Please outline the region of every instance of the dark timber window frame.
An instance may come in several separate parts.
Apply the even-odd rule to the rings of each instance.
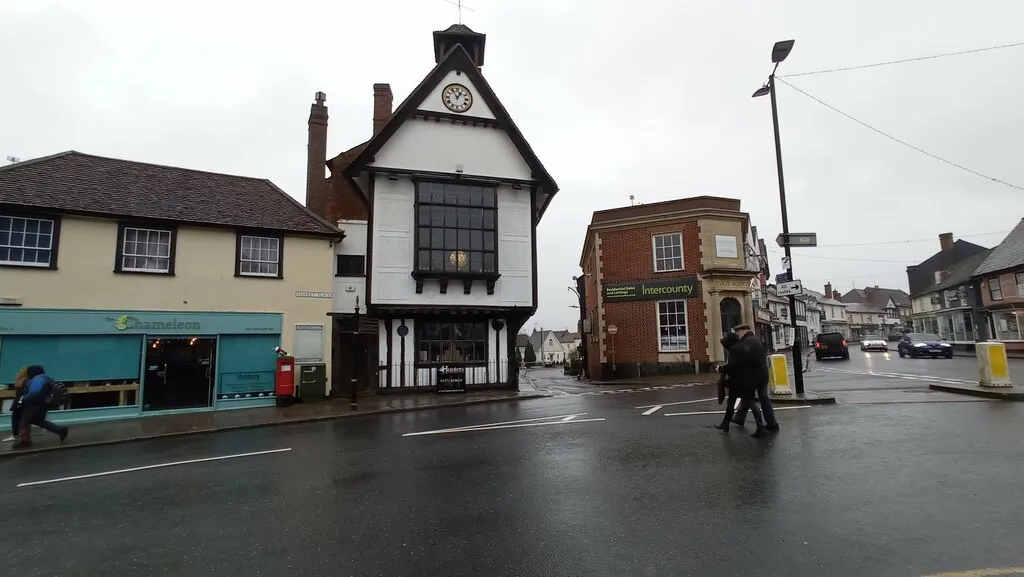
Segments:
[[[365,267],[366,257],[363,255],[354,255],[340,254],[336,256],[336,268],[335,277],[366,277]]]
[[[471,294],[473,280],[485,280],[488,295],[493,294],[496,280],[500,277],[498,251],[499,236],[497,199],[499,182],[494,181],[454,178],[433,178],[413,178],[415,189],[414,217],[415,223],[415,249],[412,275],[416,282],[416,293],[421,295],[424,279],[439,279],[441,294],[446,294],[449,280],[462,280],[464,294]]]
[[[62,218],[60,214],[49,214],[43,213],[10,211],[5,209],[0,216],[11,218],[11,237],[14,233],[13,228],[14,219],[24,219],[27,229],[28,221],[49,222],[51,226],[49,234],[24,230],[18,232],[24,235],[29,234],[35,234],[38,245],[39,236],[49,236],[49,248],[44,248],[39,246],[33,247],[25,245],[15,245],[9,237],[5,241],[0,241],[0,247],[10,250],[29,250],[44,251],[49,253],[48,263],[41,263],[37,261],[17,260],[10,260],[9,253],[5,252],[6,258],[0,257],[0,267],[11,267],[41,270],[56,270],[59,251],[60,233]],[[24,243],[24,237],[20,241]]]
[[[465,319],[417,319],[416,325],[414,365],[421,367],[432,367],[447,364],[454,364],[460,366],[486,366],[489,362],[489,324],[487,320]],[[466,360],[465,355],[467,345],[472,345],[472,359]],[[454,353],[457,349],[462,358],[446,357],[445,352]],[[420,353],[426,347],[428,354],[426,360],[421,360]],[[440,358],[436,361],[430,356],[435,347]],[[430,328],[436,328],[436,334],[431,334]],[[456,329],[461,329],[460,335],[456,335]]]

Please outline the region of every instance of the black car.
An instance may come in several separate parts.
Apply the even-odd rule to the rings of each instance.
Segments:
[[[819,361],[827,357],[839,357],[846,360],[850,359],[850,355],[845,337],[841,333],[835,332],[830,333],[822,333],[818,334],[815,340],[815,356]]]
[[[917,358],[922,356],[952,358],[953,356],[953,349],[950,343],[946,342],[937,335],[929,333],[911,333],[904,336],[898,345],[898,352],[900,357],[904,358],[908,356],[912,358]]]

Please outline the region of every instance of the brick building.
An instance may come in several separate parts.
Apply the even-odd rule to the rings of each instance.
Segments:
[[[740,200],[703,196],[594,212],[579,263],[584,274],[576,281],[585,305],[581,313],[585,335],[587,374],[593,379],[606,379],[662,373],[699,372],[709,370],[712,364],[725,359],[719,340],[724,333],[740,323],[755,324],[750,281],[758,276],[756,261],[747,258],[748,215],[740,210]]]

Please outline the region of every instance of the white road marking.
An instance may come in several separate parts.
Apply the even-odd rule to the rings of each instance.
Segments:
[[[290,448],[278,449],[238,454],[205,458],[150,465],[124,469],[88,474],[47,480],[22,483],[17,485],[18,488],[76,480],[154,469],[189,464],[222,460],[292,451],[291,447]]]
[[[891,378],[898,378],[910,380],[918,380],[934,382],[942,382],[956,384],[975,384],[975,381],[955,378],[934,376],[874,371],[858,371],[847,369],[821,368],[820,371],[824,372],[841,374],[860,375],[875,376]]]
[[[493,425],[480,425],[462,428],[447,429],[412,433],[408,433],[403,435],[405,437],[431,435],[492,430],[550,425],[558,425],[605,421],[605,418],[592,418],[590,419],[582,419],[567,421],[563,420],[539,422]]]
[[[663,403],[656,405],[650,405],[634,407],[636,409],[645,409],[655,407],[655,406],[660,407],[677,405],[684,404],[689,404],[710,401],[714,400],[717,401],[717,397],[711,397],[713,398],[700,399],[684,401],[667,403]]]
[[[674,413],[669,413],[662,415],[667,417],[678,416],[706,415],[711,414],[724,414],[724,411],[720,410],[716,411],[702,411],[696,412]],[[776,411],[798,409],[803,409],[812,408],[812,405],[803,405],[799,406],[777,407],[773,408]]]
[[[576,415],[569,415],[562,419],[561,422],[568,422],[574,419]]]
[[[475,425],[470,425],[445,429],[430,431],[431,433],[460,431],[471,430],[480,427],[487,427],[516,424],[521,423],[528,423],[540,421],[545,421],[557,419],[572,419],[576,417],[583,416],[589,413],[579,413],[559,415],[526,419],[492,423],[486,423]],[[402,436],[414,436],[422,433],[407,433]]]
[[[657,405],[653,407],[642,413],[643,416],[647,416],[652,414],[664,407],[661,405]]]

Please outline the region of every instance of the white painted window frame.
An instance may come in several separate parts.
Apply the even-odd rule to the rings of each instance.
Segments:
[[[653,267],[655,273],[676,272],[683,271],[685,267],[685,261],[683,247],[683,236],[681,230],[680,232],[660,233],[651,235],[651,240]],[[657,253],[657,239],[660,237],[678,237],[679,258],[680,264],[679,268],[665,268],[659,269],[659,261],[663,262],[667,261],[670,263],[675,257],[674,255],[669,257],[659,259]]]
[[[168,274],[171,269],[172,259],[174,258],[172,247],[174,240],[174,234],[172,230],[166,229],[141,227],[137,226],[125,226],[121,249],[121,271],[160,274]],[[162,239],[163,235],[167,234],[167,256],[159,255],[140,254],[136,252],[130,253],[126,250],[129,241],[128,236],[129,231],[143,232],[147,233],[147,244],[151,244],[149,237],[152,233],[157,233],[157,246],[163,245]],[[125,266],[126,258],[141,259],[166,259],[166,267],[162,268],[131,267]],[[138,244],[138,237],[136,233],[136,247]]]
[[[0,261],[1,265],[20,266],[38,268],[47,268],[51,266],[53,262],[54,256],[53,248],[54,234],[56,227],[56,221],[51,219],[21,216],[5,214],[4,217],[11,219],[12,225],[11,235],[13,233],[13,224],[15,220],[25,221],[21,234],[34,234],[38,237],[40,233],[26,233],[28,222],[33,221],[39,223],[44,223],[48,222],[50,224],[49,241],[47,247],[29,247],[24,245],[24,240],[21,245],[12,244],[9,240],[6,244],[0,245],[0,248],[15,250],[19,249],[24,251],[31,250],[39,251],[44,250],[49,254],[49,258],[47,262],[43,263],[21,260],[21,261],[5,259]]]
[[[656,317],[657,332],[656,336],[658,340],[658,349],[660,353],[669,353],[690,352],[688,328],[689,330],[688,315],[688,302],[684,299],[678,299],[676,300],[663,300],[655,301],[654,305]],[[682,326],[685,340],[685,345],[681,348],[664,348],[662,338],[662,328],[666,326],[677,327]],[[662,325],[661,312],[661,304],[682,303],[682,325],[677,324],[671,325]],[[665,313],[680,315],[678,309],[675,313]]]

